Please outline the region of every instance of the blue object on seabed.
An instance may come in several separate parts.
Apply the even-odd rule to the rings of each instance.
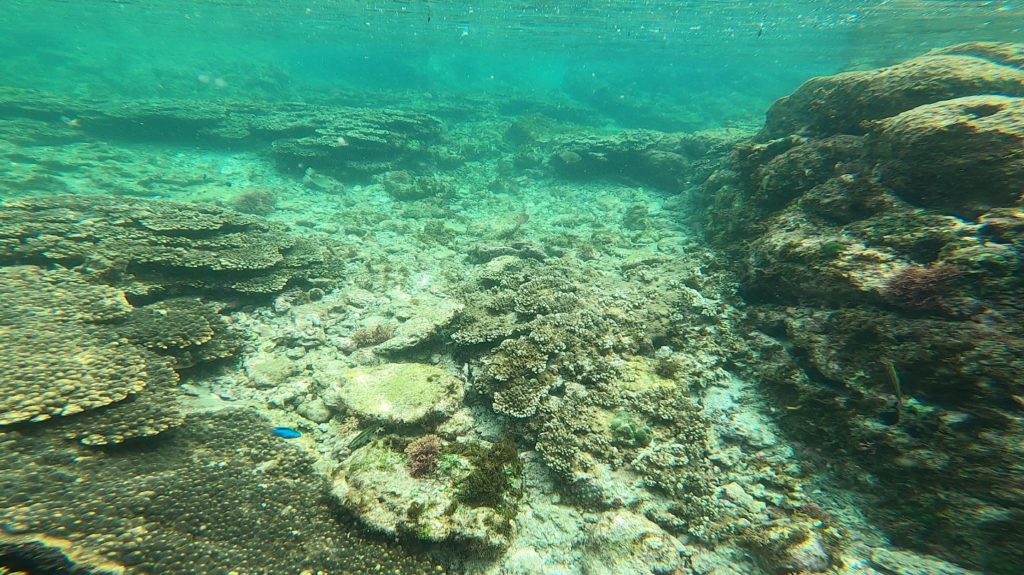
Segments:
[[[302,436],[301,432],[291,428],[287,427],[276,427],[273,431],[274,434],[282,438],[287,439],[292,439],[297,438]]]

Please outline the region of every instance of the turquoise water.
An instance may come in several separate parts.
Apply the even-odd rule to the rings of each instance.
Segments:
[[[1024,196],[1024,7],[1014,2],[887,1],[703,1],[5,0],[0,21],[0,575],[693,575],[977,575],[1016,575],[1024,564]]]
[[[959,41],[1010,40],[1021,36],[1019,10],[1010,2],[640,2],[506,2],[478,5],[461,2],[173,2],[38,2],[11,0],[3,13],[4,84],[96,96],[246,98],[271,101],[322,98],[337,90],[361,93],[383,90],[413,91],[441,98],[451,94],[526,95],[577,100],[594,105],[624,126],[669,129],[703,128],[762,113],[770,103],[810,77],[852,68],[887,64]],[[666,106],[681,107],[685,118],[673,120],[650,109]]]

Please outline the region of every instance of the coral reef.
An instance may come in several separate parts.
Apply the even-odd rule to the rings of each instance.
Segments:
[[[426,146],[441,134],[441,122],[432,116],[395,110],[306,104],[296,102],[269,107],[249,102],[205,99],[189,100],[140,100],[96,101],[8,87],[0,91],[0,106],[6,119],[33,119],[41,116],[58,118],[67,110],[75,110],[83,132],[90,137],[164,141],[170,139],[210,145],[259,146],[266,148],[285,171],[301,174],[308,168],[334,175],[366,178],[383,172],[415,166],[427,157]]]
[[[764,131],[753,141],[737,147],[727,167],[707,180],[707,236],[735,259],[750,312],[748,339],[758,360],[745,366],[751,377],[765,381],[785,410],[779,419],[792,435],[834,457],[854,486],[877,500],[869,512],[902,543],[993,573],[1012,573],[1024,559],[1024,544],[1018,537],[991,538],[992,532],[1020,533],[1024,500],[1008,479],[1021,471],[1020,404],[1006,400],[1020,395],[1024,334],[1022,326],[1020,220],[1024,107],[1024,76],[1016,45],[965,43],[890,67],[811,80],[771,108]]]
[[[734,536],[738,519],[759,525],[763,520],[763,507],[718,504],[719,491],[734,475],[711,459],[718,449],[714,425],[696,404],[703,388],[724,384],[729,376],[720,368],[725,356],[738,353],[742,340],[729,335],[738,316],[725,302],[711,299],[683,282],[686,275],[660,268],[662,261],[648,260],[625,267],[629,279],[651,279],[644,287],[624,281],[619,275],[594,269],[582,274],[579,262],[539,261],[504,254],[480,264],[476,281],[487,291],[475,293],[453,325],[453,338],[473,360],[470,387],[490,399],[492,410],[503,415],[582,508],[597,511],[624,507],[634,509],[667,533],[684,534],[709,542]],[[709,273],[688,280],[708,294],[718,293],[718,275]],[[667,344],[654,354],[653,340]]]
[[[4,328],[0,333],[0,350],[6,387],[0,398],[0,424],[8,425],[24,421],[42,421],[55,417],[72,415],[118,402],[166,376],[165,362],[147,351],[118,337],[118,333],[103,326],[132,312],[122,293],[112,288],[87,284],[76,273],[65,271],[47,271],[33,266],[1,267],[6,300],[0,320]],[[171,382],[177,382],[172,371]]]
[[[314,472],[312,458],[270,434],[271,425],[248,409],[191,415],[180,431],[164,441],[128,450],[85,451],[53,434],[0,430],[0,520],[5,534],[0,537],[0,549],[16,536],[20,550],[36,542],[66,541],[68,552],[82,567],[84,573],[130,572],[175,575],[236,572],[263,575],[304,571],[386,573],[433,575],[445,571],[424,555],[410,553],[396,544],[364,535],[358,527],[338,516],[325,501],[328,484]]]
[[[4,247],[0,263],[9,264],[46,262],[79,269],[91,279],[117,287],[132,296],[152,297],[190,293],[210,294],[263,295],[278,292],[290,283],[333,274],[324,249],[305,239],[285,234],[283,228],[260,219],[209,206],[105,197],[61,196],[5,201],[0,219],[0,246]]]
[[[127,302],[123,293],[114,288],[86,283],[80,274],[65,270],[45,270],[32,266],[0,267],[0,277],[5,288],[6,304],[0,318],[0,359],[7,386],[0,395],[0,425],[61,419],[51,425],[87,445],[104,445],[157,434],[180,425],[183,420],[178,404],[178,375],[174,370],[233,356],[238,346],[219,315],[206,305],[194,300],[171,300],[134,309]]]
[[[616,128],[612,116],[631,126],[708,127],[692,110],[653,106],[637,89],[584,75],[568,80],[606,114],[554,97],[346,93],[279,103],[218,99],[97,101],[0,88],[0,189],[0,282],[18,292],[0,313],[0,364],[34,383],[0,390],[0,552],[45,552],[99,572],[220,574],[337,573],[611,574],[968,573],[952,564],[901,549],[908,547],[1001,575],[1018,561],[1020,446],[1021,257],[1019,46],[960,45],[893,68],[815,80],[775,106],[762,133],[738,127],[683,134]]]

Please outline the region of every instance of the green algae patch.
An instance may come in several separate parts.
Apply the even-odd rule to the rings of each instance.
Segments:
[[[419,423],[428,418],[447,417],[461,405],[464,394],[463,381],[445,371],[430,365],[415,363],[395,363],[369,367],[361,367],[345,370],[337,388],[338,395],[345,407],[359,417],[375,420],[387,424],[401,425]]]

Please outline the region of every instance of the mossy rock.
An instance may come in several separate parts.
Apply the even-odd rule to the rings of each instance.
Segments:
[[[461,406],[464,395],[464,384],[460,379],[437,367],[418,363],[394,363],[371,367],[359,367],[344,371],[335,389],[344,407],[359,417],[393,425],[417,424],[429,419],[447,417]]]

